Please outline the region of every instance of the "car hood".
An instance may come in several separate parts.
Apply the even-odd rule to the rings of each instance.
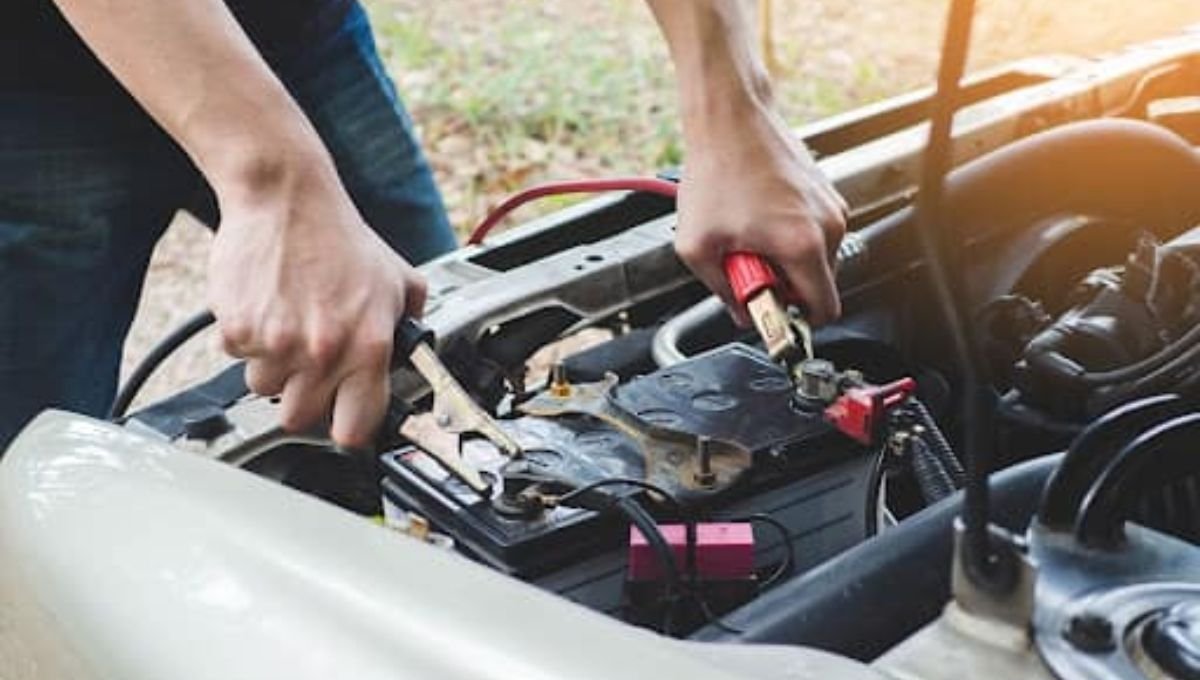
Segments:
[[[775,650],[774,657],[677,642],[619,623],[312,498],[114,425],[60,412],[47,412],[34,421],[11,447],[0,468],[0,676],[7,678],[119,678],[126,680],[289,677],[294,678],[629,678],[689,677],[697,680],[775,675],[790,664],[793,677],[875,677],[860,666],[808,650]]]

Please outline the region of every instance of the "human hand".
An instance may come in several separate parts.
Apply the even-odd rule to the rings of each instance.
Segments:
[[[246,360],[247,385],[257,394],[281,396],[281,424],[287,431],[303,431],[328,420],[333,441],[345,447],[368,446],[385,413],[389,397],[388,379],[394,328],[403,315],[421,316],[427,291],[420,275],[368,228],[331,168],[318,163],[300,171],[267,172],[267,186],[220,196],[222,218],[209,263],[208,291],[211,308],[217,318],[226,352]]]
[[[774,266],[784,287],[781,292],[787,301],[802,306],[810,322],[816,326],[836,319],[841,310],[834,275],[835,254],[846,229],[846,204],[823,175],[809,154],[792,136],[785,124],[772,112],[763,110],[730,124],[707,127],[703,135],[693,134],[685,164],[679,199],[679,220],[676,237],[676,251],[701,281],[726,302],[739,324],[750,323],[745,309],[735,302],[722,265],[727,253],[746,252],[760,255]]]

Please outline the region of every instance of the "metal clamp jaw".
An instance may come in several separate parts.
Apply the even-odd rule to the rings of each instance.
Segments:
[[[745,306],[763,342],[768,354],[773,360],[782,364],[793,374],[800,363],[813,357],[812,334],[809,325],[797,315],[791,314],[777,293],[779,282],[769,263],[758,255],[745,252],[735,252],[727,255],[724,261],[724,269],[735,299],[738,304]]]
[[[428,384],[433,394],[432,419],[410,413],[399,424],[399,434],[422,449],[475,491],[486,498],[491,488],[480,474],[464,460],[461,454],[461,444],[465,436],[474,435],[487,439],[506,455],[515,458],[521,456],[521,447],[471,396],[441,361],[434,349],[434,334],[414,319],[405,318],[397,326],[393,345],[394,367],[408,363]]]

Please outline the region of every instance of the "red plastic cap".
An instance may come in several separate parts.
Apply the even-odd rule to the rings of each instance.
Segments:
[[[911,378],[904,378],[887,385],[856,388],[849,389],[825,410],[826,419],[845,435],[867,446],[873,445],[889,411],[910,397],[916,389],[916,382]]]
[[[752,526],[748,523],[705,523],[696,525],[696,571],[698,579],[709,581],[725,581],[751,579],[754,575],[754,539]],[[629,540],[628,579],[632,581],[655,581],[664,578],[662,567],[654,551],[636,526],[631,526]],[[681,569],[685,568],[687,557],[687,541],[685,524],[672,524],[659,526]]]
[[[727,255],[724,260],[724,270],[735,298],[740,305],[746,305],[749,300],[765,289],[770,289],[776,287],[777,279],[773,270],[768,262],[761,257],[752,253],[742,252],[735,252]]]

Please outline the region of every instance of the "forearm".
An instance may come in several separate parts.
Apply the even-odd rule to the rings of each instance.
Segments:
[[[146,110],[176,140],[210,182],[222,202],[243,199],[263,185],[273,184],[291,169],[307,167],[322,171],[332,164],[314,130],[290,95],[271,71],[221,0],[55,0],[56,4],[95,54]]]
[[[680,191],[676,250],[701,281],[726,301],[744,324],[746,311],[734,300],[722,266],[726,253],[744,251],[759,254],[771,262],[784,281],[782,291],[790,301],[804,306],[815,324],[833,320],[840,312],[831,266],[833,255],[845,229],[845,204],[774,109],[767,72],[758,57],[746,0],[647,0],[666,38],[677,71],[686,157]]]
[[[687,142],[703,139],[713,128],[743,120],[746,116],[769,112],[773,102],[768,75],[754,48],[753,26],[744,0],[647,0],[667,41],[677,74],[684,136]]]

